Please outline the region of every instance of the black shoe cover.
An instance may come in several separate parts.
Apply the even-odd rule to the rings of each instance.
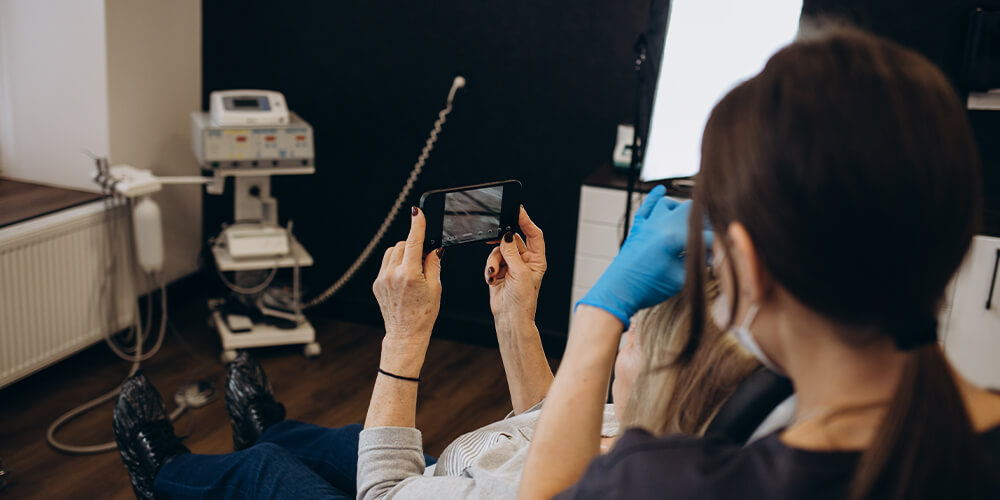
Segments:
[[[230,416],[233,433],[234,450],[238,451],[252,446],[267,428],[285,418],[285,407],[276,401],[262,367],[246,351],[242,351],[229,366],[225,393],[226,409]]]
[[[113,417],[113,429],[120,453],[128,472],[137,499],[154,499],[154,481],[157,473],[162,466],[177,456],[189,452],[175,435],[161,398],[147,378],[140,371],[126,380],[123,384],[116,402]]]

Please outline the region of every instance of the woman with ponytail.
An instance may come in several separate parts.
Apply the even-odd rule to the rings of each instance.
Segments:
[[[637,213],[635,228],[612,265],[578,306],[567,348],[538,423],[519,492],[525,498],[682,498],[883,499],[1000,498],[1000,396],[970,384],[949,366],[937,342],[937,312],[948,282],[960,264],[978,227],[981,199],[978,158],[963,108],[945,76],[922,56],[893,43],[842,27],[796,42],[775,54],[760,74],[736,87],[714,109],[704,131],[701,168],[693,203],[677,204],[656,191]],[[691,437],[657,436],[638,429],[627,430],[609,453],[597,458],[596,428],[616,340],[633,312],[683,288],[692,297],[691,330],[678,361],[694,354],[709,321],[730,333],[766,366],[791,378],[799,401],[791,426],[743,448]],[[706,319],[703,288],[709,273],[720,279],[721,296]]]

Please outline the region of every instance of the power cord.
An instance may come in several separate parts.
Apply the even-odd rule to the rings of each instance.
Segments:
[[[144,352],[144,345],[149,337],[152,324],[152,292],[147,298],[147,310],[146,325],[143,327],[138,302],[133,303],[134,311],[134,321],[125,336],[126,342],[134,338],[134,347],[122,346],[114,339],[114,332],[117,328],[117,296],[112,282],[118,278],[119,251],[117,237],[130,220],[113,212],[122,205],[114,192],[114,183],[110,185],[102,184],[106,195],[105,206],[112,219],[109,234],[110,247],[108,252],[110,260],[106,267],[106,282],[101,286],[100,297],[104,297],[106,292],[109,299],[110,324],[106,326],[104,339],[111,350],[119,357],[131,363],[126,379],[138,372],[142,362],[154,356],[162,347],[167,325],[167,296],[165,286],[159,285],[161,314],[159,329],[153,346],[148,352]],[[46,434],[47,443],[55,449],[69,454],[93,454],[107,452],[117,449],[117,445],[114,441],[93,445],[74,445],[63,443],[54,436],[65,424],[83,414],[115,398],[120,392],[120,385],[110,391],[69,411],[55,420],[49,427]],[[185,398],[169,416],[171,421],[175,421],[183,412],[199,403],[197,397],[191,401]],[[129,244],[129,267],[136,269],[134,248]],[[158,279],[153,275],[154,284],[158,283]],[[124,225],[120,219],[126,219]]]
[[[72,445],[63,443],[56,439],[55,434],[63,425],[86,412],[115,398],[120,393],[120,385],[114,389],[92,400],[69,411],[54,421],[47,430],[46,439],[50,446],[60,451],[73,454],[92,454],[110,451],[117,449],[117,444],[113,441],[95,445]],[[110,332],[105,335],[105,339],[112,351],[124,360],[132,362],[126,379],[132,376],[139,370],[141,362],[155,355],[161,348],[166,327],[167,303],[165,287],[160,287],[162,307],[160,329],[155,344],[148,353],[143,353],[143,345],[146,339],[142,327],[135,328],[135,354],[131,355],[119,349],[110,339]],[[180,404],[169,416],[171,421],[176,420],[189,407]],[[140,321],[137,314],[136,322]]]
[[[378,230],[368,244],[357,258],[339,279],[326,290],[306,303],[303,308],[312,308],[328,300],[349,282],[361,267],[370,257],[372,252],[381,242],[409,194],[417,179],[421,173],[428,158],[447,119],[447,115],[452,111],[454,98],[458,90],[466,85],[465,77],[455,76],[448,95],[445,107],[440,111],[427,140],[405,184]]]
[[[238,294],[247,295],[251,295],[259,293],[268,288],[273,281],[277,274],[277,267],[274,267],[264,279],[259,283],[251,287],[242,287],[228,280],[222,271],[216,270],[219,278],[227,288]]]

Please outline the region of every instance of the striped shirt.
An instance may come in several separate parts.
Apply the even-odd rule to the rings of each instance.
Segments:
[[[519,424],[514,429],[492,430],[493,425],[461,435],[443,451],[436,465],[429,466],[424,475],[449,476],[461,476],[466,475],[469,468],[485,453],[503,443],[508,442],[514,438],[513,432],[526,426],[533,430],[541,411],[542,401],[527,410],[516,416],[511,412],[500,422],[509,421],[516,418]],[[602,427],[602,437],[611,437],[617,435],[618,425],[616,419],[605,417]],[[606,405],[606,414],[613,414],[613,405]],[[525,436],[530,441],[530,436]]]

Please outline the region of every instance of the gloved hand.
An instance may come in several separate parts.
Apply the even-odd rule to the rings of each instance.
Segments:
[[[658,304],[678,293],[683,286],[685,274],[684,251],[686,245],[691,201],[681,203],[665,196],[666,188],[662,185],[654,188],[636,212],[630,233],[618,254],[597,282],[577,304],[584,304],[601,308],[616,316],[627,330],[631,318],[638,310]],[[712,242],[712,232],[705,231],[705,247],[710,249]]]

